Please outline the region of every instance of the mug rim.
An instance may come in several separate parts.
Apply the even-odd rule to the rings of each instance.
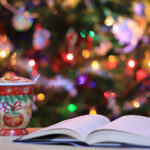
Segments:
[[[34,81],[32,82],[21,82],[17,83],[17,82],[12,83],[14,82],[8,83],[0,83],[0,86],[18,86],[16,85],[20,86],[29,85],[34,85],[35,84]]]

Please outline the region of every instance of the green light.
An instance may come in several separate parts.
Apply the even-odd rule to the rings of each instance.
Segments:
[[[95,35],[94,31],[91,31],[90,29],[89,34],[91,38],[92,36],[92,39]]]
[[[83,29],[80,33],[81,37],[85,38],[86,36],[86,31],[84,30]]]
[[[67,111],[73,112],[77,109],[76,105],[72,104],[69,104],[67,108],[69,110]]]

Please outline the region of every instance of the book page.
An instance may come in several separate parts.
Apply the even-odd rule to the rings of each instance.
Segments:
[[[100,130],[111,130],[120,131],[127,132],[131,133],[138,134],[146,136],[150,136],[150,118],[148,117],[133,115],[127,115],[115,120],[110,123],[105,125],[101,128],[97,129]]]
[[[51,130],[52,131],[56,130],[57,129],[58,133],[57,131],[57,135],[61,128],[63,132],[63,130],[64,129],[70,130],[76,132],[74,133],[78,133],[82,138],[83,139],[91,132],[97,129],[98,128],[102,127],[103,125],[108,123],[110,122],[109,119],[101,115],[85,115],[71,119],[68,119],[60,122],[51,126],[47,127],[32,133],[23,137],[22,139],[26,139],[31,137],[35,137],[34,136],[42,134],[42,136],[44,132],[46,133]],[[64,134],[66,133],[66,130],[64,130],[65,131]],[[68,134],[69,134],[69,132],[67,132]],[[71,133],[70,131],[70,135]]]

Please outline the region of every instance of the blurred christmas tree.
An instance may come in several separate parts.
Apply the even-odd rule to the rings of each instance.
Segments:
[[[0,68],[0,75],[3,76],[13,74],[26,77],[33,79],[39,74],[41,75],[34,92],[34,108],[33,117],[29,126],[46,126],[64,119],[84,114],[89,114],[99,113],[113,119],[125,114],[137,114],[149,116],[150,114],[149,108],[150,84],[150,42],[150,3],[146,0],[140,1],[136,0],[132,1],[128,0],[124,1],[118,0],[42,0],[26,0],[22,1],[14,0],[0,0]]]

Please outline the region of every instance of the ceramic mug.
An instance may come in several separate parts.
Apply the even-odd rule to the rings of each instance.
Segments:
[[[27,134],[27,132],[26,128],[28,124],[31,119],[32,113],[32,106],[33,104],[32,97],[34,85],[35,82],[32,80],[16,76],[5,76],[7,77],[0,78],[0,120],[1,120],[0,124],[1,126],[0,135],[8,136],[10,135],[14,136],[19,135],[23,135]]]

